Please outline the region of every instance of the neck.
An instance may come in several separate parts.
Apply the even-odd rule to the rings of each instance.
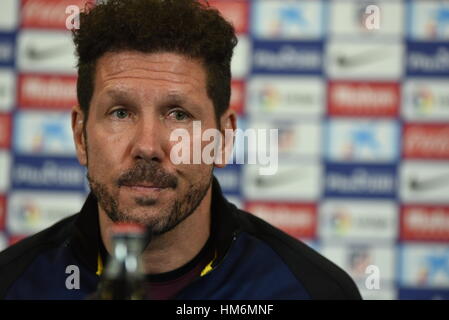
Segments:
[[[199,253],[206,243],[210,234],[211,211],[211,185],[205,196],[193,213],[172,230],[157,237],[153,237],[149,245],[142,254],[142,259],[144,263],[145,272],[148,274],[157,274],[171,271],[181,267],[191,260]],[[99,205],[99,218],[101,237],[107,251],[112,254],[112,245],[108,235],[113,223]]]

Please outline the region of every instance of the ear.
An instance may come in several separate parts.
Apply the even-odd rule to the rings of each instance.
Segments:
[[[215,161],[214,166],[218,168],[222,168],[226,166],[227,162],[232,154],[234,143],[234,134],[237,127],[237,115],[235,111],[229,108],[220,118],[220,125],[222,137],[221,146],[221,157]]]
[[[72,129],[74,140],[78,160],[81,165],[86,166],[87,164],[87,149],[85,137],[84,132],[84,113],[78,105],[72,108],[71,119]]]

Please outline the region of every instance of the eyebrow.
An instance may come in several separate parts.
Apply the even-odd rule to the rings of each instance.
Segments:
[[[190,101],[187,100],[185,96],[177,94],[178,93],[170,93],[165,97],[164,97],[163,101],[170,103],[177,104],[188,104],[190,105],[195,104]]]
[[[105,92],[105,96],[106,96],[113,99],[129,99],[130,97],[130,95],[128,91],[120,90],[108,90]]]
[[[202,109],[200,105],[192,101],[188,100],[185,95],[174,92],[170,92],[170,93],[161,99],[160,104],[168,104],[185,105],[192,108],[200,113]],[[132,98],[132,94],[125,90],[111,89],[105,92],[105,96],[106,96],[115,100],[127,100]]]
[[[188,100],[186,96],[176,93],[172,92],[162,99],[162,103],[168,104],[185,105],[194,109],[201,113],[202,108],[201,107],[201,106],[192,101]]]

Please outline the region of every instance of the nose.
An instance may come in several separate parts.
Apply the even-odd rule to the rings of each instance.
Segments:
[[[165,158],[164,145],[164,130],[161,121],[155,117],[146,116],[141,118],[136,125],[136,127],[132,141],[132,145],[131,156],[136,160],[142,159],[149,162],[152,161],[162,162]]]

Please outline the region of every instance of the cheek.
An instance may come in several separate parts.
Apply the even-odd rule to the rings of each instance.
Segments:
[[[95,135],[90,135],[88,142],[88,168],[91,174],[95,174],[96,176],[101,177],[107,176],[116,170],[117,165],[121,163],[119,158],[120,154],[120,140],[115,137],[106,137]]]

